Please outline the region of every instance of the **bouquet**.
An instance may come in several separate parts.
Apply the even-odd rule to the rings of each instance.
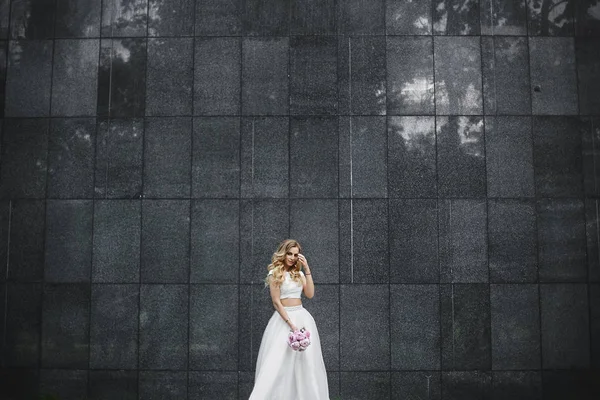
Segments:
[[[295,351],[303,351],[311,344],[310,337],[310,332],[304,328],[297,330],[289,333],[287,342],[289,346]]]

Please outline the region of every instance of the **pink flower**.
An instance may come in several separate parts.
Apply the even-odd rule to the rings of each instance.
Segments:
[[[299,342],[301,347],[305,348],[309,346],[310,344],[310,340],[308,339],[304,339]]]
[[[295,341],[293,342],[292,342],[290,346],[291,346],[293,350],[299,350],[301,346],[300,343],[301,342]]]

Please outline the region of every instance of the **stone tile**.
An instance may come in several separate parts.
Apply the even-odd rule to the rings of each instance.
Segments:
[[[227,36],[231,35],[236,36],[240,35],[242,31],[242,12],[243,2],[239,0],[224,2],[220,0],[196,0],[195,19],[195,34],[202,36]]]
[[[353,371],[351,372],[340,372],[341,398],[350,400],[369,399],[386,399],[390,398],[390,372],[359,372]]]
[[[588,280],[591,282],[600,282],[600,228],[599,224],[600,214],[600,200],[596,199],[585,199],[586,225],[587,253],[587,266]]]
[[[139,352],[139,369],[154,369],[185,370],[188,366],[188,320],[189,316],[188,303],[189,297],[187,285],[141,285],[140,290]]]
[[[46,282],[89,282],[91,278],[92,244],[93,200],[46,200],[46,230],[44,276]]]
[[[148,29],[149,36],[186,36],[194,34],[194,18],[195,0],[179,0],[164,2],[161,0],[149,0]]]
[[[290,40],[290,113],[297,115],[332,115],[336,113],[338,104],[337,69],[337,39],[333,37],[313,36],[294,36]]]
[[[88,368],[89,362],[90,306],[90,284],[47,284],[44,288],[41,335],[41,362],[43,367],[78,369]]]
[[[387,115],[418,114],[435,114],[433,64],[433,40],[429,37],[419,37],[399,36],[397,37],[388,37],[387,42],[386,62],[387,66]]]
[[[527,15],[526,0],[507,1],[495,0],[485,0],[480,3],[481,35],[527,35]]]
[[[56,40],[53,54],[51,116],[95,116],[97,111],[99,48],[101,42],[97,39],[68,39],[64,40]]]
[[[444,200],[439,202],[439,248],[440,282],[449,283],[461,282],[466,283],[487,282],[489,278],[488,261],[487,225],[486,227],[487,214],[485,201],[465,199],[458,200]]]
[[[40,393],[46,394],[58,398],[66,400],[79,400],[87,397],[88,373],[86,370],[80,370],[42,369],[40,372]]]
[[[492,378],[490,373],[486,371],[456,371],[454,372],[442,372],[442,386],[443,398],[449,400],[491,400]]]
[[[388,188],[390,197],[408,198],[413,197],[437,197],[437,178],[435,118],[426,116],[405,116],[403,117],[388,117],[387,123],[388,137]]]
[[[92,282],[138,283],[140,274],[140,246],[141,224],[141,202],[134,200],[96,200],[94,206],[93,247],[92,256]]]
[[[541,282],[582,282],[587,279],[585,217],[584,202],[578,199],[539,199],[537,207],[538,250],[539,278]]]
[[[450,116],[448,117],[436,117],[437,156],[439,192],[439,197],[484,197],[486,193],[486,171],[484,121],[482,117]]]
[[[591,339],[591,350],[591,364],[594,369],[600,367],[600,284],[589,284],[590,296],[589,295],[590,308]]]
[[[540,369],[541,364],[539,307],[538,286],[533,284],[503,284],[490,286],[492,357],[492,369],[497,370],[524,370],[529,369],[533,370]]]
[[[271,258],[280,243],[289,236],[289,201],[284,199],[274,200],[245,200],[241,202],[240,218],[241,256],[240,282],[263,284],[268,271],[267,266],[271,262]]]
[[[250,396],[253,389],[254,381],[254,372],[238,372],[238,381],[239,395],[238,399],[241,400],[248,399]]]
[[[39,365],[40,351],[39,345],[40,339],[42,308],[42,289],[40,284],[26,283],[7,283],[6,288],[6,307],[4,339],[4,345],[2,353],[3,366],[12,367],[18,367],[35,368]]]
[[[97,134],[96,154],[95,193],[96,198],[142,198],[142,163],[143,141],[143,121],[139,119],[118,119],[116,120],[104,120],[99,123]]]
[[[344,332],[345,338],[340,344],[340,370],[362,371],[369,370],[386,370],[390,368],[390,339],[389,335],[390,309],[388,285],[341,285],[340,290],[340,332]],[[354,389],[359,390],[361,386],[368,387],[365,381],[365,385],[358,385],[348,392],[353,393]],[[346,393],[342,382],[342,394],[344,397]],[[366,393],[357,398],[364,399]],[[363,375],[369,381],[368,375]]]
[[[574,27],[574,22],[573,18],[574,6],[575,1],[571,0],[564,1],[556,0],[527,0],[528,12],[528,22],[529,20],[528,33],[531,36],[535,35],[548,36],[566,36],[573,35]]]
[[[550,369],[588,368],[590,364],[590,329],[588,295],[587,284],[541,284],[540,289],[540,296],[542,340],[542,368]]]
[[[233,285],[192,285],[190,289],[190,304],[189,357],[190,369],[197,370],[237,370],[238,366],[238,315],[238,301],[239,295],[238,287]]]
[[[438,210],[437,201],[433,199],[408,199],[404,200],[389,200],[389,234],[388,238],[390,258],[390,282],[397,283],[439,283],[438,248]]]
[[[337,117],[317,117],[307,116],[305,117],[293,117],[290,122],[290,197],[301,197],[338,198],[338,146],[339,138]]]
[[[48,182],[47,189],[49,198],[93,198],[94,192],[93,182],[94,176],[94,158],[96,138],[96,120],[92,118],[86,119],[52,119],[49,134],[48,169]]]
[[[101,33],[103,37],[128,37],[147,36],[148,14],[148,0],[136,0],[133,4],[129,1],[125,0],[114,0],[112,1],[103,1],[102,14],[102,20]]]
[[[213,117],[209,118],[193,118],[192,180],[192,197],[239,197],[240,191],[240,119],[233,117]]]
[[[7,267],[4,274],[0,274],[0,282],[5,282],[11,269],[11,265],[9,261],[9,238],[12,227],[10,225],[12,217],[12,202],[7,200],[0,200],[0,238],[3,238],[0,241],[0,262]],[[42,232],[40,236],[43,238],[43,230],[39,230]],[[4,297],[0,294],[0,301]],[[38,246],[42,248],[42,245]],[[0,310],[2,310],[1,305]]]
[[[583,173],[583,182],[585,194],[589,196],[600,196],[600,180],[597,175],[600,175],[600,162],[596,159],[600,158],[600,118],[595,117],[581,118],[582,125]]]
[[[241,197],[288,197],[289,191],[289,119],[285,117],[255,117],[242,119],[241,136]]]
[[[244,38],[242,45],[242,114],[247,115],[278,115],[287,114],[289,109],[289,61],[288,57],[289,49],[289,37],[261,37],[259,38]],[[283,5],[284,1],[279,3]]]
[[[254,383],[254,374],[256,366],[257,357],[264,332],[269,320],[278,311],[275,311],[270,297],[269,288],[265,286],[263,281],[250,285],[239,285],[240,299],[244,299],[239,304],[239,337],[238,342],[244,344],[239,349],[239,371],[252,372],[251,377],[246,377],[245,382],[248,383],[249,395],[252,389],[250,383]]]
[[[289,16],[290,0],[245,0],[243,3],[243,27],[244,35],[265,36],[286,36],[289,32]]]
[[[339,160],[339,196],[343,198],[387,198],[387,137],[385,117],[360,116],[362,117],[340,117]]]
[[[292,1],[290,5],[290,35],[332,35],[336,33],[336,0],[312,0],[314,1],[302,2]]]
[[[354,37],[340,36],[338,40],[338,85],[339,113],[346,115],[386,115],[386,42],[384,36],[358,36]],[[376,0],[377,4],[384,0]],[[352,2],[343,2],[347,4]]]
[[[141,263],[141,281],[145,283],[184,283],[189,281],[190,233],[190,200],[144,200],[142,204],[142,224]]]
[[[385,0],[376,0],[367,2],[360,0],[350,0],[346,1],[337,2],[337,14],[338,34],[351,35],[364,35],[368,34],[379,35],[384,34],[385,30]]]
[[[241,107],[240,101],[241,81],[241,38],[225,37],[217,38],[199,38],[195,39],[194,60],[194,115],[239,115]]]
[[[38,388],[39,382],[39,369],[23,368],[6,368],[0,376],[0,384],[3,389],[3,395],[9,396],[9,398],[27,397],[32,398],[39,396],[39,392]]]
[[[487,177],[487,196],[492,197],[533,197],[535,193],[534,176],[533,142],[531,130],[532,120],[528,117],[514,117],[485,117],[485,146]]]
[[[7,202],[5,227],[6,235],[4,240],[7,248],[3,261],[7,263],[7,270],[2,280],[27,281],[41,281],[44,273],[44,256],[46,213],[45,200],[19,200]],[[8,219],[10,217],[10,225]]]
[[[596,0],[580,0],[575,2],[576,28],[576,36],[600,36],[600,15],[598,12],[598,4]]]
[[[406,399],[423,400],[441,400],[441,379],[439,371],[407,372],[392,372],[391,376],[392,394],[391,400],[402,400]]]
[[[577,64],[578,91],[579,97],[579,110],[580,114],[588,115],[591,114],[596,115],[600,114],[600,101],[597,94],[600,89],[600,50],[598,44],[598,38],[593,38],[576,38],[575,45]],[[600,14],[597,18],[600,19]]]
[[[475,369],[482,370],[491,369],[491,356],[490,307],[489,286],[482,284],[440,285],[442,351],[442,370],[468,370]],[[463,377],[457,380],[451,379],[449,384],[462,386]],[[471,382],[472,378],[468,374],[465,383]],[[446,377],[443,376],[443,386],[446,386]],[[452,396],[458,400],[460,397]]]
[[[432,28],[431,4],[427,2],[399,1],[391,0],[386,0],[386,33],[389,35],[430,35]]]
[[[542,381],[544,397],[545,400],[560,400],[569,398],[585,400],[593,400],[597,398],[600,393],[600,387],[597,376],[597,371],[589,369],[585,370],[542,371]]]
[[[455,0],[436,0],[432,2],[433,14],[433,30],[436,35],[480,35],[480,23],[479,19],[480,15],[478,0],[468,0],[460,4]]]
[[[511,199],[489,199],[488,204],[488,244],[490,281],[499,283],[516,282],[536,282],[538,277],[536,210],[535,205],[532,201]]]
[[[340,283],[389,283],[389,266],[388,243],[388,202],[384,199],[361,199],[359,200],[341,200],[339,204],[340,226]]]
[[[216,399],[223,400],[236,400],[238,397],[238,377],[236,372],[203,372],[189,371],[188,396],[188,400]]]
[[[391,369],[396,370],[440,370],[440,312],[439,285],[390,285],[391,310],[390,315],[391,337]]]
[[[88,391],[89,395],[88,400],[138,400],[138,371],[121,371],[89,371],[89,386]]]
[[[5,114],[5,100],[6,88],[7,66],[7,56],[8,42],[0,39],[0,118],[3,118]],[[6,3],[9,0],[0,0],[0,7],[3,7],[2,1]],[[2,23],[1,19],[2,17],[0,13],[0,31],[2,28],[1,23]],[[0,130],[0,136],[1,134],[1,128]],[[8,4],[5,5],[8,7]]]
[[[187,398],[188,388],[188,373],[184,371],[140,371],[139,376],[139,397],[143,399],[152,400],[178,400]]]
[[[496,371],[492,373],[492,400],[502,400],[506,399],[523,400],[542,400],[542,385],[541,372],[537,371]]]
[[[13,39],[21,38],[30,39],[41,39],[52,38],[54,33],[56,10],[56,2],[52,0],[24,0],[20,1],[12,1],[10,12],[10,23],[11,33],[10,37]]]
[[[329,389],[329,396],[335,398],[341,398],[340,383],[340,372],[331,372],[331,371],[327,373],[327,377]]]
[[[14,198],[44,198],[46,195],[48,139],[49,135],[49,119],[7,119],[4,123],[1,154],[0,177],[0,197],[5,199]]]
[[[77,38],[82,37],[96,37],[100,36],[101,13],[101,0],[84,0],[83,2],[78,0],[61,1],[56,3],[56,18],[55,37],[62,37]]]
[[[315,285],[315,296],[311,299],[303,300],[303,305],[315,319],[316,323],[326,369],[328,371],[338,371],[340,368],[340,316],[339,312],[340,308],[340,291],[338,285],[334,285],[320,284],[318,281]],[[329,382],[330,389],[332,386],[333,382]]]
[[[582,184],[583,180],[582,173],[583,168],[582,145],[582,134],[587,126],[575,117],[534,117],[533,122],[533,139],[535,182],[537,195],[547,197],[571,197],[580,196],[583,191]]]
[[[576,68],[574,38],[529,37],[529,49],[532,93],[532,106],[533,114],[544,115],[573,115],[578,113]],[[546,2],[554,0],[543,0]]]
[[[22,40],[8,42],[8,58],[3,60],[3,74],[6,79],[5,94],[5,101],[3,109],[4,115],[8,117],[37,117],[48,116],[50,112],[51,81],[53,42],[49,40]],[[2,46],[2,59],[6,55],[6,41]]]
[[[192,114],[193,80],[193,55],[194,51],[192,38],[153,38],[148,40],[148,51],[146,91],[146,116],[167,116],[188,115]]]
[[[0,0],[0,38],[5,40],[8,36],[9,18],[10,0]]]
[[[157,198],[189,198],[191,187],[190,171],[191,167],[192,137],[192,118],[149,118],[145,120],[144,141],[144,152],[143,181],[144,197]]]
[[[92,284],[91,304],[90,355],[90,369],[136,369],[138,365],[139,303],[139,285],[135,284]]]
[[[526,115],[531,113],[531,91],[529,69],[528,46],[527,37],[482,37],[483,98],[484,102],[484,111],[486,115],[508,114],[513,115]],[[495,2],[499,0],[487,0],[486,3]]]
[[[97,115],[104,117],[144,117],[146,106],[147,45],[146,38],[128,38],[120,39],[105,39],[100,41],[100,59],[98,75]]]
[[[291,201],[290,210],[290,236],[298,240],[302,248],[302,252],[306,257],[310,266],[314,282],[318,284],[325,283],[339,283],[339,205],[337,200],[315,199],[299,199]]]
[[[190,282],[195,283],[237,283],[239,279],[240,259],[240,225],[240,206],[238,200],[218,200],[197,200],[192,203],[191,218],[191,263]]]

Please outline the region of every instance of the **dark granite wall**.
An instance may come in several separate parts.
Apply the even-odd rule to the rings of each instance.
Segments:
[[[0,329],[2,348],[0,384],[5,399],[25,399],[37,392],[59,394],[61,399],[248,399],[261,335],[273,309],[261,280],[278,241],[291,236],[302,242],[317,285],[315,298],[304,302],[319,324],[333,400],[600,399],[600,224],[600,2],[596,0],[404,0],[0,0],[0,108],[1,112],[0,201]]]

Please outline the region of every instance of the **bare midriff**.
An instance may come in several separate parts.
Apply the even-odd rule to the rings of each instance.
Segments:
[[[283,298],[285,299],[280,299],[281,303],[284,307],[287,307],[301,305],[302,303],[300,298]]]

